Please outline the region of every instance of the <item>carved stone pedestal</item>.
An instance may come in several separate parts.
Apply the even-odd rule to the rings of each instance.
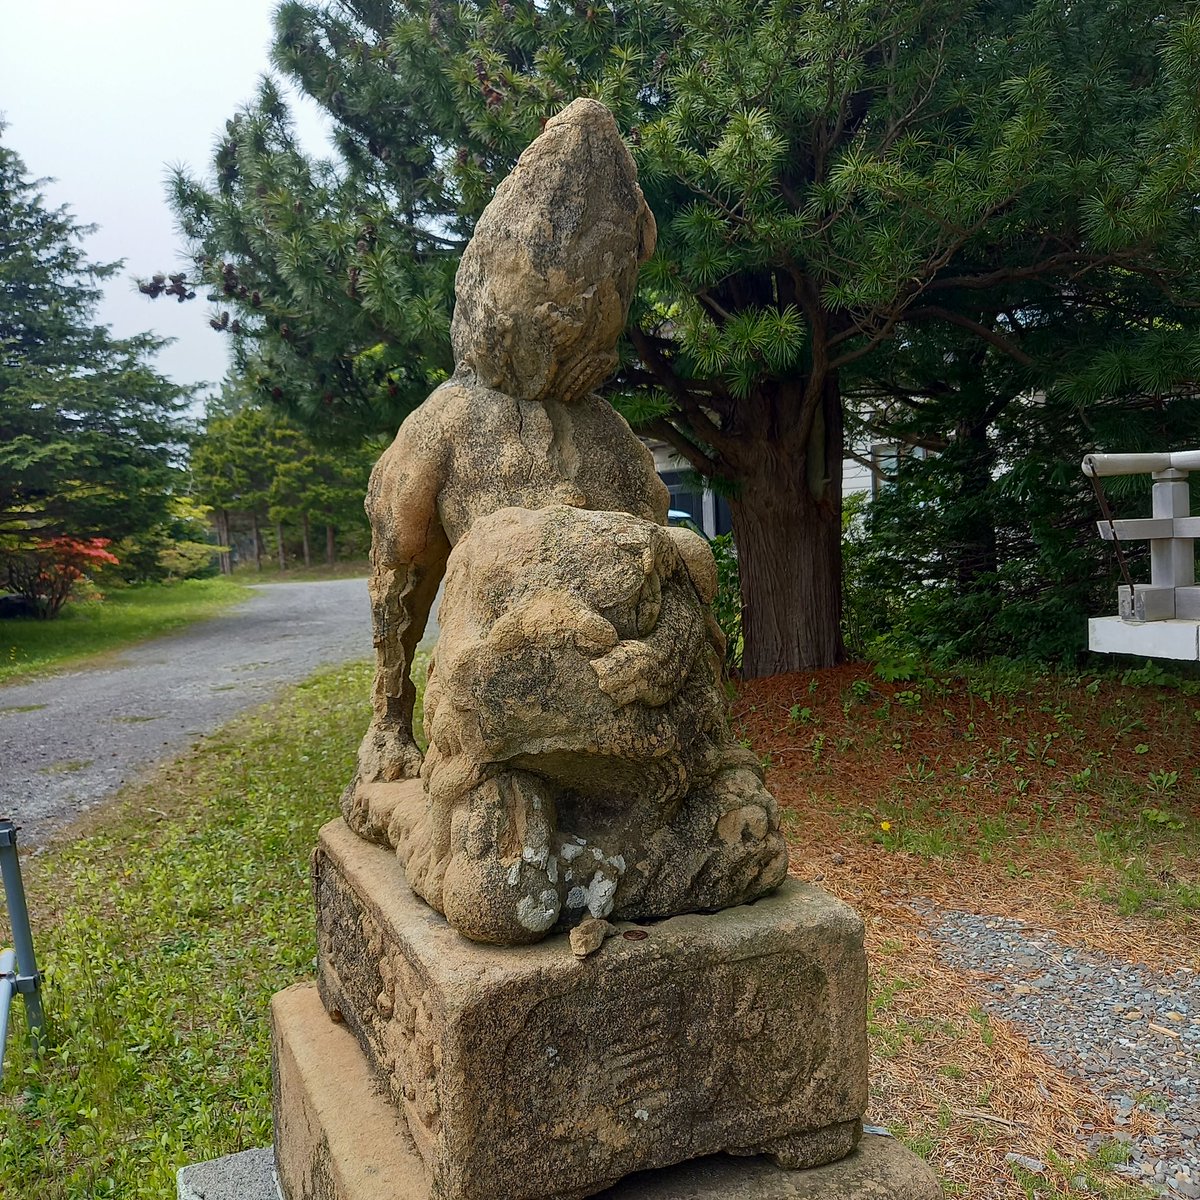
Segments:
[[[359,1045],[344,1025],[331,1022],[313,985],[299,985],[278,994],[272,1004],[275,1058],[276,1157],[279,1181],[287,1200],[429,1200],[432,1193],[424,1165],[396,1108],[380,1093]],[[597,1196],[594,1200],[940,1200],[941,1190],[932,1172],[917,1156],[890,1139],[867,1134],[851,1154],[827,1166],[795,1171],[778,1167],[764,1157],[742,1158],[714,1155],[672,1167],[634,1174]]]
[[[411,1142],[427,1194],[443,1200],[541,1200],[592,1196],[627,1175],[721,1152],[771,1155],[784,1168],[814,1167],[846,1156],[857,1140],[866,1099],[865,970],[861,922],[853,911],[819,890],[792,881],[755,903],[712,914],[677,917],[646,926],[623,924],[596,954],[579,961],[561,936],[532,947],[500,948],[471,944],[409,892],[395,855],[358,837],[339,819],[323,828],[313,867],[318,913],[320,995],[329,1014],[354,1036],[361,1060],[386,1102],[398,1136]],[[354,1194],[311,1189],[289,1143],[294,1122],[278,1112],[280,1167],[291,1200]],[[286,1007],[275,1008],[280,1080],[288,1080]],[[302,1085],[281,1083],[281,1097]]]

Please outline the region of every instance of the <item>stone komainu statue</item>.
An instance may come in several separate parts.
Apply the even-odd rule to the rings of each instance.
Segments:
[[[588,917],[649,918],[743,903],[778,885],[788,866],[776,809],[755,759],[730,737],[722,681],[724,639],[708,608],[716,587],[716,566],[703,538],[665,525],[668,496],[647,449],[595,389],[612,373],[640,262],[653,251],[657,231],[612,116],[597,102],[578,99],[548,123],[487,206],[458,270],[452,336],[457,371],[404,424],[373,472],[366,505],[373,529],[371,596],[377,663],[373,721],[360,750],[358,774],[342,800],[346,820],[359,834],[395,847],[413,889],[470,939],[503,944],[529,942]],[[413,739],[411,661],[441,579],[440,635],[424,699],[429,750],[423,759]]]

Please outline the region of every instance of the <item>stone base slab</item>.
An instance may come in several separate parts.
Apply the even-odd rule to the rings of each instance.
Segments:
[[[283,1200],[275,1170],[275,1155],[272,1147],[250,1150],[182,1168],[177,1173],[177,1200]]]
[[[1158,620],[1137,624],[1124,621],[1118,616],[1089,618],[1089,650],[1101,653],[1114,653],[1192,661],[1200,660],[1200,620]]]
[[[422,1161],[394,1108],[378,1090],[363,1052],[347,1028],[330,1020],[313,986],[301,984],[278,994],[272,1004],[275,1055],[276,1141],[279,1179],[285,1200],[432,1200]],[[798,1171],[784,1169],[761,1157],[737,1158],[715,1155],[676,1166],[632,1175],[598,1196],[595,1200],[940,1200],[941,1190],[932,1171],[921,1159],[890,1138],[866,1134],[851,1155],[831,1165]],[[207,1200],[232,1200],[243,1193],[213,1192]]]
[[[627,1175],[721,1152],[770,1153],[788,1168],[817,1166],[844,1156],[856,1143],[866,1102],[866,968],[861,921],[853,911],[820,890],[791,881],[752,904],[638,926],[624,922],[594,955],[579,961],[561,934],[535,946],[508,948],[471,944],[410,892],[395,854],[362,840],[339,819],[323,828],[313,867],[318,914],[320,992],[326,1006],[357,1037],[370,1068],[410,1132],[438,1200],[570,1200],[595,1194]]]

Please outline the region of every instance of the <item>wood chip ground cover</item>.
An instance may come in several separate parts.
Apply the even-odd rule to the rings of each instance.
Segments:
[[[913,1139],[941,1169],[950,1194],[986,1197],[1084,1194],[1135,1195],[1102,1166],[1125,1159],[1129,1150],[1115,1139],[1083,1165],[1081,1145],[1096,1135],[1153,1132],[1158,1117],[1139,1109],[1120,1127],[1112,1107],[1030,1044],[1015,1027],[986,1015],[987,984],[951,966],[939,952],[913,902],[924,900],[943,908],[1015,917],[1070,941],[1162,970],[1200,967],[1200,700],[1177,689],[1128,687],[1111,680],[1007,673],[885,682],[867,664],[748,683],[738,694],[734,717],[742,735],[769,764],[768,783],[783,805],[796,874],[819,882],[863,912],[872,964],[871,1028],[873,1095],[871,1118]],[[1023,1156],[1046,1169],[1035,1175],[1005,1155]]]

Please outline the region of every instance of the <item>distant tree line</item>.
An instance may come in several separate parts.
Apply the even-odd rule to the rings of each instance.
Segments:
[[[190,465],[192,495],[210,509],[220,550],[220,569],[227,574],[233,569],[232,554],[239,530],[249,533],[248,556],[260,569],[265,556],[272,553],[283,571],[291,558],[309,567],[319,554],[331,566],[340,554],[364,558],[370,541],[363,506],[369,472],[381,447],[367,443],[323,445],[278,411],[247,399],[244,389],[228,384],[220,399],[210,403],[204,425],[193,441]]]

